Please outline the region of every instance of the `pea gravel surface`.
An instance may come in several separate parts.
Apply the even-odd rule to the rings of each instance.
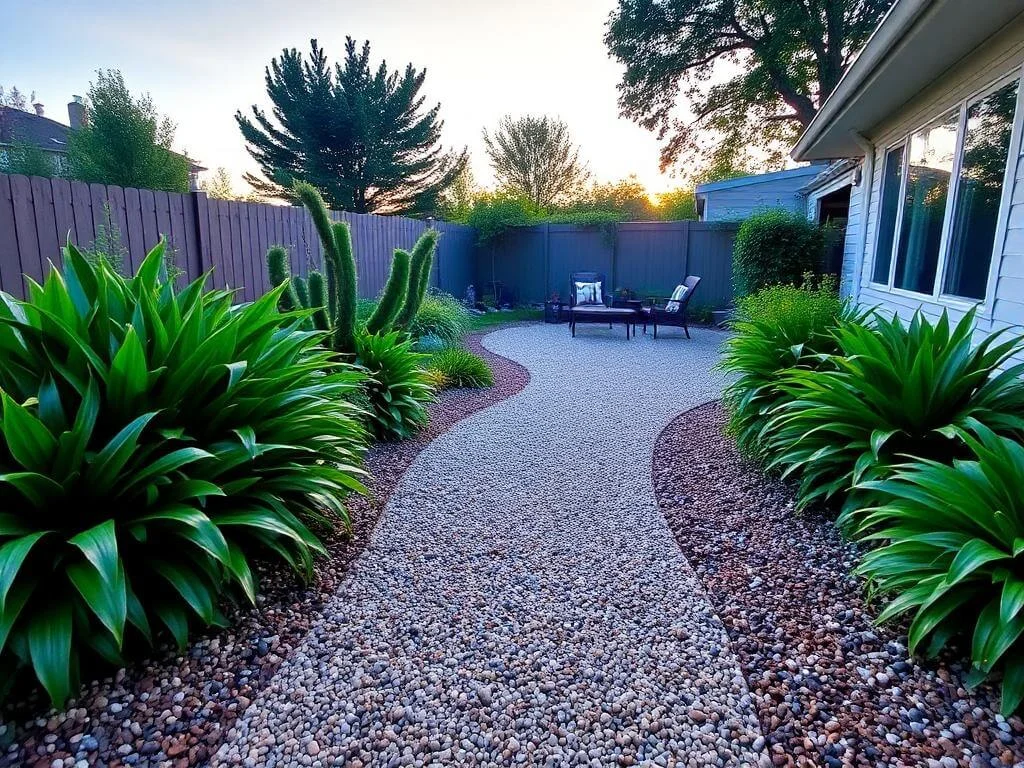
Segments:
[[[620,328],[581,327],[573,340],[565,326],[536,325],[498,331],[483,338],[483,346],[528,368],[531,381],[521,393],[460,422],[421,452],[396,487],[366,550],[355,562],[309,633],[229,732],[214,761],[221,765],[470,766],[740,766],[769,764],[750,695],[723,627],[656,505],[651,482],[651,459],[657,435],[676,413],[717,397],[723,382],[712,368],[724,335],[697,329],[691,341],[671,336],[625,340]]]

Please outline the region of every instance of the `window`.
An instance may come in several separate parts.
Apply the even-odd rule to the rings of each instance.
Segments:
[[[1001,88],[968,108],[967,112],[961,165],[959,170],[943,293],[973,299],[984,300],[995,237],[1019,85],[1015,82]]]
[[[951,173],[956,152],[958,113],[953,111],[933,125],[911,135],[908,151],[907,171],[903,197],[903,210],[896,255],[894,287],[920,293],[933,293]]]
[[[872,278],[873,282],[888,285],[896,220],[899,208],[899,193],[902,175],[904,147],[901,146],[888,150],[884,163],[879,220],[879,236],[876,246],[875,258]]]
[[[973,301],[985,300],[999,220],[1005,175],[1010,153],[1019,88],[1019,78],[1008,83],[1004,81],[980,96],[972,98],[887,150],[882,171],[874,265],[871,280],[894,289],[937,297],[941,295]]]

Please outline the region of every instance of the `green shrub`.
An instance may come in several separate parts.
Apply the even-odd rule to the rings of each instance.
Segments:
[[[377,438],[383,440],[407,438],[423,427],[428,419],[425,404],[432,397],[432,389],[421,367],[424,356],[412,351],[412,341],[398,330],[382,335],[362,334],[357,337],[357,364],[365,368],[369,375],[364,388],[370,404],[369,426]]]
[[[842,321],[835,332],[839,353],[830,358],[831,367],[793,368],[781,374],[778,386],[784,398],[771,412],[765,430],[770,465],[784,468],[786,475],[800,476],[798,495],[800,505],[847,492],[854,484],[878,478],[881,470],[899,455],[948,461],[964,452],[964,437],[980,423],[1003,434],[1024,428],[1024,364],[1000,370],[1012,355],[1024,353],[1024,337],[1003,338],[997,333],[972,346],[974,312],[969,313],[953,328],[945,312],[934,325],[920,312],[906,325],[897,316],[889,320],[876,314],[871,325]],[[840,520],[844,525],[850,522],[845,514]]]
[[[372,312],[366,319],[366,332],[376,334],[390,330],[403,308],[403,301],[407,294],[410,278],[410,255],[406,250],[396,249],[394,253],[388,279],[377,303]],[[357,305],[357,318],[359,310]]]
[[[762,431],[769,411],[780,402],[779,373],[794,366],[816,371],[821,366],[821,355],[837,352],[837,344],[832,332],[841,319],[853,320],[854,315],[848,303],[839,298],[834,277],[824,277],[819,283],[809,279],[801,289],[791,285],[770,286],[739,300],[735,319],[731,323],[732,334],[726,342],[720,368],[737,376],[726,388],[724,400],[730,419],[730,432],[736,436],[740,449],[749,456],[760,456],[763,451]]]
[[[449,345],[457,344],[469,327],[470,313],[458,300],[446,293],[433,293],[425,297],[414,320],[407,329],[415,339],[434,335]]]
[[[801,215],[777,209],[772,209],[751,216],[742,222],[735,240],[733,256],[733,279],[738,296],[748,295],[768,286],[779,284],[798,284],[804,274],[820,272],[825,254],[825,237],[822,229]]]
[[[854,535],[882,545],[866,554],[858,570],[876,590],[893,598],[879,618],[883,621],[908,612],[914,613],[908,636],[911,653],[928,640],[928,654],[935,655],[955,636],[969,637],[972,666],[966,682],[972,687],[1000,668],[1003,674],[1002,711],[1008,717],[1024,700],[1024,496],[1024,445],[976,425],[977,437],[964,436],[974,455],[970,460],[954,460],[951,464],[923,460],[896,466],[888,479],[866,482],[862,487],[878,501],[875,506],[861,511]]]
[[[302,316],[278,314],[279,288],[250,305],[234,306],[230,291],[204,291],[203,278],[179,291],[161,278],[163,243],[150,252],[134,278],[121,277],[105,260],[91,266],[72,245],[65,250],[64,273],[51,272],[43,287],[31,283],[28,303],[0,295],[0,661],[32,670],[57,707],[76,689],[79,666],[99,659],[120,665],[123,655],[152,645],[162,626],[184,647],[191,625],[222,622],[218,606],[224,593],[239,593],[254,602],[256,586],[248,560],[253,553],[276,555],[309,575],[313,554],[324,551],[309,526],[347,518],[342,499],[351,490],[363,490],[356,477],[366,435],[344,395],[361,386],[363,374],[334,363],[318,343],[322,335],[295,330]]]
[[[444,349],[432,355],[429,364],[429,369],[438,371],[443,375],[446,387],[470,387],[477,388],[493,386],[494,381],[492,372],[486,362],[478,356],[460,347],[453,346]]]

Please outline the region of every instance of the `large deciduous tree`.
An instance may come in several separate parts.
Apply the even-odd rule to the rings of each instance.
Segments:
[[[580,160],[578,148],[573,142],[566,123],[554,117],[525,115],[518,118],[504,116],[493,134],[484,131],[483,140],[498,183],[505,190],[528,199],[539,208],[546,208],[563,201],[577,193],[590,175],[585,164]]]
[[[68,142],[68,158],[71,177],[79,180],[120,186],[180,192],[188,192],[190,163],[186,157],[171,150],[176,126],[168,117],[159,115],[148,93],[136,98],[128,91],[121,73],[115,69],[97,72],[97,81],[90,85],[86,105],[87,123],[81,128],[70,132]]]
[[[811,122],[824,98],[834,89],[848,64],[895,0],[621,0],[609,19],[605,40],[611,55],[627,67],[619,86],[621,112],[666,140],[661,153],[662,169],[673,166],[684,153],[704,152],[708,164],[737,166],[752,162],[745,149],[754,147],[766,166],[779,162],[801,130]],[[688,103],[688,114],[680,115],[676,108],[680,94]]]
[[[425,99],[420,93],[427,73],[408,64],[403,72],[389,70],[385,61],[371,69],[369,41],[358,47],[352,38],[346,38],[345,60],[332,66],[324,50],[312,39],[308,61],[295,49],[286,49],[265,69],[266,91],[272,103],[272,116],[254,104],[251,118],[236,112],[237,123],[264,177],[247,174],[246,179],[259,194],[291,200],[294,181],[305,181],[319,190],[330,207],[355,212],[417,215],[436,212],[441,192],[449,187],[468,162],[466,152],[444,151],[439,140],[443,124],[439,117],[440,103],[424,110]]]

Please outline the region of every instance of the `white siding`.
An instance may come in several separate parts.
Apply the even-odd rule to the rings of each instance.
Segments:
[[[940,115],[1003,76],[1020,70],[1024,62],[1024,19],[1018,19],[969,56],[952,66],[947,73],[890,118],[866,133],[876,148],[867,224],[867,237],[860,278],[860,303],[864,306],[876,306],[897,312],[901,317],[910,317],[919,307],[933,318],[948,308],[952,318],[959,319],[970,307],[969,303],[898,293],[871,283],[881,181],[886,147],[897,142],[908,133]],[[1008,225],[1002,251],[993,256],[999,262],[993,305],[983,307],[977,325],[978,333],[986,333],[1024,323],[1024,156],[1010,159],[1014,167],[1012,205],[1001,213]],[[848,231],[847,250],[856,254],[861,242],[859,236],[851,243],[852,229]],[[1013,146],[1020,147],[1020,141],[1015,137]],[[1016,131],[1020,131],[1019,116]]]
[[[804,207],[804,198],[797,192],[810,181],[807,175],[756,182],[733,188],[709,191],[701,194],[706,198],[704,220],[709,221],[722,221],[741,220],[760,210],[771,208],[783,208],[790,211],[802,211]]]

